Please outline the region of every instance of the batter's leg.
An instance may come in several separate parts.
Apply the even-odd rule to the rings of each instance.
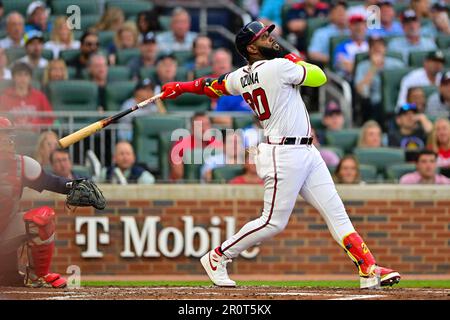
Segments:
[[[338,194],[331,176],[325,163],[317,150],[313,148],[315,156],[315,164],[312,168],[303,186],[300,191],[301,196],[318,210],[326,222],[329,230],[335,240],[347,253],[357,267],[361,277],[371,277],[380,272],[381,281],[381,285],[391,285],[397,283],[400,279],[399,273],[387,268],[378,267],[372,254],[363,240],[355,230],[345,209],[343,202]]]

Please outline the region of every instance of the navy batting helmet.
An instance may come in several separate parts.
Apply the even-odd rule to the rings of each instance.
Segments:
[[[263,34],[267,31],[270,33],[274,30],[275,26],[274,24],[268,25],[270,26],[266,26],[261,22],[257,21],[253,21],[243,26],[236,36],[235,43],[237,49],[240,54],[248,60],[248,53],[246,47],[255,41]]]

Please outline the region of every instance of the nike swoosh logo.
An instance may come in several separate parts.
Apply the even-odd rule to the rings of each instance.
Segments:
[[[171,96],[177,93],[174,91],[172,91],[172,93],[166,96],[166,98]]]
[[[211,255],[209,252],[208,258],[209,256],[209,261],[211,269],[214,271],[216,271],[217,267],[218,266],[215,267],[212,265],[211,260]]]

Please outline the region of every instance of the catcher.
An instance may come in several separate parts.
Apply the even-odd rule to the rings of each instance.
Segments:
[[[0,117],[0,286],[20,286],[24,284],[31,287],[43,287],[64,288],[68,282],[58,274],[49,271],[54,249],[55,223],[55,213],[52,208],[45,206],[32,209],[26,212],[19,212],[19,204],[24,186],[40,192],[46,190],[67,195],[67,205],[76,206],[92,206],[99,209],[104,209],[106,202],[101,192],[93,182],[85,180],[78,180],[72,181],[46,173],[37,161],[29,157],[16,154],[14,140],[14,127],[11,121],[4,117]],[[28,260],[28,264],[24,275],[19,273],[17,251],[22,246],[26,246]]]

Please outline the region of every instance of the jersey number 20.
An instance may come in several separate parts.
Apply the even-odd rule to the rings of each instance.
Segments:
[[[271,114],[266,94],[263,88],[258,88],[253,90],[251,95],[249,92],[244,92],[242,96],[246,102],[250,105],[251,109],[255,112],[258,117],[260,121],[266,120],[270,118]]]

